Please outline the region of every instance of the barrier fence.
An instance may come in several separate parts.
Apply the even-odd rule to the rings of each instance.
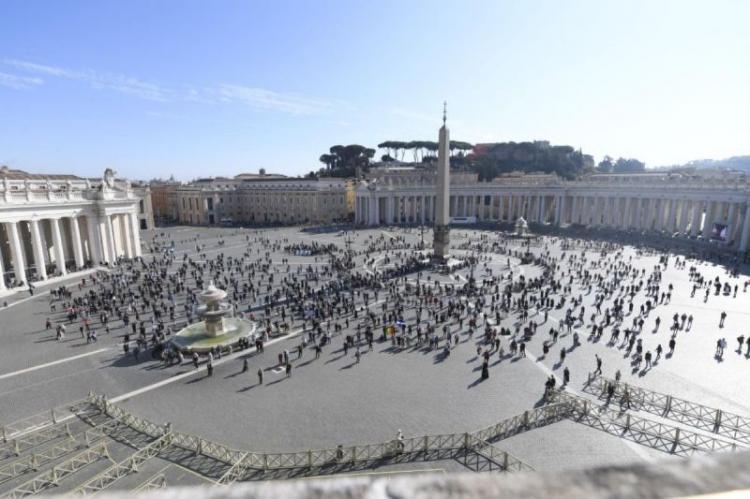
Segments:
[[[134,493],[138,493],[156,489],[166,488],[167,484],[167,480],[164,473],[158,473],[158,474],[150,478],[137,487],[133,491]]]
[[[74,402],[56,407],[49,410],[41,412],[9,424],[0,424],[0,449],[2,449],[9,441],[20,438],[27,434],[35,434],[29,438],[37,438],[38,431],[48,427],[55,426],[60,422],[65,420],[81,409],[81,407],[87,404],[88,399],[81,399]]]
[[[564,404],[554,404],[531,410],[474,432],[419,436],[377,443],[283,453],[264,453],[238,450],[192,435],[173,431],[170,424],[158,425],[133,415],[108,401],[102,396],[92,395],[89,399],[92,405],[116,420],[169,445],[190,451],[197,456],[204,456],[223,463],[228,466],[217,483],[228,484],[242,479],[250,471],[268,471],[301,469],[305,470],[384,460],[416,459],[420,456],[441,455],[452,458],[464,457],[468,454],[477,454],[486,461],[492,461],[492,470],[511,471],[531,470],[532,468],[515,457],[489,443],[524,431],[556,422],[568,415],[569,411]],[[80,487],[78,491],[94,491],[93,485],[107,483],[120,473],[123,466],[115,465],[111,469]]]
[[[621,400],[628,399],[632,409],[639,410],[677,421],[742,443],[750,445],[750,418],[657,392],[600,376],[594,376],[589,374],[588,381],[583,390],[594,395],[608,397],[609,386],[613,386],[613,396]]]
[[[55,486],[63,479],[75,473],[101,459],[105,459],[112,461],[105,441],[96,444],[73,457],[57,465],[40,475],[10,491],[6,497],[12,499],[16,499],[37,494],[53,486]]]
[[[571,419],[578,422],[667,453],[681,455],[690,455],[696,452],[708,453],[723,451],[735,451],[741,448],[738,444],[633,415],[625,411],[613,410],[606,407],[597,405],[584,398],[559,392],[553,395],[554,400],[564,402],[571,406]]]
[[[633,415],[629,412],[595,404],[584,398],[559,391],[548,396],[550,403],[472,432],[417,436],[376,443],[285,453],[270,453],[239,450],[192,435],[174,431],[169,423],[160,425],[134,415],[99,395],[91,394],[84,403],[79,402],[69,410],[94,427],[76,435],[71,434],[69,422],[40,422],[37,430],[25,430],[22,437],[4,442],[5,449],[18,456],[32,444],[39,445],[60,437],[60,441],[42,450],[18,458],[0,468],[0,485],[80,450],[85,449],[11,491],[8,497],[23,497],[44,491],[66,477],[101,459],[110,460],[111,465],[75,489],[76,494],[90,494],[105,489],[121,478],[136,472],[145,461],[178,451],[200,461],[199,467],[204,473],[207,468],[218,484],[262,478],[332,473],[355,467],[418,460],[454,459],[473,471],[511,472],[533,470],[530,466],[492,443],[526,431],[569,419],[671,454],[684,455],[700,452],[733,451],[742,447],[741,443],[728,441]],[[616,384],[616,393],[621,397],[626,389],[630,390],[633,407],[661,414],[689,415],[706,423],[708,414],[713,414],[716,422],[716,410],[701,405],[697,411],[689,402],[623,384]],[[133,431],[147,438],[143,443],[131,445],[137,450],[123,461],[113,462],[107,449],[106,437],[114,437],[120,430]],[[730,413],[720,413],[719,426],[726,425],[724,429],[713,433],[732,431],[742,436],[744,418]],[[606,393],[611,379],[592,377],[585,390],[591,393]],[[139,488],[158,488],[166,486],[166,479],[163,473],[146,480]]]

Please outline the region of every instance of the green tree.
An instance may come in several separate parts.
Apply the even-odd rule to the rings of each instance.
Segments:
[[[325,154],[320,157],[320,161],[328,167],[319,171],[320,176],[352,177],[356,175],[358,171],[366,173],[369,168],[370,162],[375,154],[375,149],[368,148],[357,144],[345,145],[347,146],[339,145],[332,146],[329,150],[329,154]]]
[[[613,171],[614,165],[611,156],[605,155],[603,159],[598,163],[597,167],[597,171],[603,173],[609,173]]]
[[[333,167],[335,159],[335,156],[332,154],[324,154],[320,156],[319,160],[320,162],[325,164],[327,170],[331,170]]]
[[[614,173],[639,173],[645,171],[645,164],[637,159],[632,159],[619,158],[614,165],[613,170]]]

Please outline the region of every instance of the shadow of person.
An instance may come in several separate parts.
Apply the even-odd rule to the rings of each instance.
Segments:
[[[468,389],[472,388],[485,381],[485,378],[482,378],[481,376],[473,382],[468,385],[467,387]]]

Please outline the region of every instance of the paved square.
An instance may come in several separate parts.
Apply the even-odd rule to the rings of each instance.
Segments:
[[[52,299],[47,286],[29,298],[28,294],[7,296],[8,306],[0,310],[0,422],[8,423],[86,396],[92,389],[141,417],[241,449],[282,452],[379,442],[394,438],[400,429],[405,436],[472,431],[541,405],[545,381],[553,373],[561,385],[564,367],[569,369],[568,393],[581,394],[589,373],[597,369],[596,356],[601,357],[603,374],[611,379],[619,369],[624,382],[740,414],[750,414],[745,378],[750,361],[747,343],[737,352],[737,336],[750,337],[750,295],[746,292],[747,268],[732,276],[732,263],[719,264],[634,246],[551,235],[534,239],[528,248],[537,261],[525,264],[520,259],[528,246],[495,230],[454,229],[451,234],[454,255],[477,262],[448,276],[428,270],[400,273],[404,265],[419,265],[421,240],[431,240],[431,230],[399,229],[318,232],[289,228],[269,230],[194,228],[158,229],[148,238],[143,263],[125,263],[79,289],[80,280],[68,281],[71,298]],[[185,298],[210,281],[227,290],[238,311],[272,330],[264,352],[240,351],[215,359],[213,377],[185,362],[169,366],[144,351],[134,358],[135,335],[119,316],[143,324],[149,344],[154,306],[166,325],[185,322]],[[663,458],[668,454],[568,421],[505,439],[500,446],[536,469],[555,469]],[[90,293],[98,310],[90,315],[97,342],[88,342],[79,332],[80,318],[68,322],[66,306]],[[644,321],[636,336],[655,359],[658,344],[664,351],[650,369],[634,363],[637,346],[628,354],[623,335],[636,318]],[[492,348],[486,381],[481,378],[486,328],[511,334],[499,336],[502,354]],[[674,354],[668,356],[673,314],[693,316],[692,326],[676,330]],[[383,327],[393,326],[410,341],[402,345],[382,339]],[[317,359],[313,346],[328,331],[332,337]],[[278,360],[287,351],[293,371],[288,378]],[[426,328],[434,326],[439,345],[430,349]],[[526,355],[511,354],[511,339],[524,344]],[[615,319],[615,300],[623,302],[622,322]],[[444,349],[446,330],[455,339],[448,355]],[[54,328],[66,323],[65,338],[57,341]],[[727,340],[723,356],[715,356],[718,339]],[[715,280],[729,286],[729,294],[708,285]],[[590,335],[592,322],[603,327],[601,337]],[[122,337],[130,332],[131,348],[124,354]],[[348,334],[356,344],[359,330],[359,346],[343,347]],[[658,297],[647,296],[649,285],[659,286]],[[647,301],[660,303],[653,309],[639,313]],[[279,335],[275,324],[287,323],[288,333]],[[374,338],[371,350],[364,336],[369,327]],[[303,315],[317,312],[317,328]],[[107,309],[109,334],[99,319]],[[560,323],[570,309],[571,329]],[[617,342],[610,339],[616,325],[621,330]],[[538,327],[521,340],[532,321]],[[662,255],[669,255],[667,266],[659,264]],[[169,307],[173,302],[175,321],[170,320]],[[426,340],[418,345],[417,330]],[[265,373],[260,385],[257,370]]]

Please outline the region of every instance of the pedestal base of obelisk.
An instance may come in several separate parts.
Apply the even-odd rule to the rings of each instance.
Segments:
[[[447,262],[450,240],[449,236],[450,228],[446,225],[436,225],[433,230],[434,231],[433,238],[433,248],[432,261],[439,264]]]
[[[447,226],[434,226],[433,252],[430,258],[432,266],[441,273],[450,273],[464,266],[464,260],[450,254],[449,249],[450,243],[449,233],[451,229]]]

